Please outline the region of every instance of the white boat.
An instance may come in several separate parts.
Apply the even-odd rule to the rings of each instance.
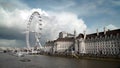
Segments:
[[[24,57],[25,54],[22,52],[17,52],[16,55],[18,57]]]

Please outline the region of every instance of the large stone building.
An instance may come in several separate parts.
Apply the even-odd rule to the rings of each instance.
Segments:
[[[47,49],[51,48],[52,52],[53,53],[57,52],[61,52],[65,53],[66,52],[70,52],[74,51],[74,53],[81,54],[95,54],[110,55],[119,55],[120,53],[120,29],[113,30],[109,30],[107,31],[106,32],[105,27],[103,32],[98,32],[98,30],[96,30],[96,33],[88,34],[85,33],[85,30],[83,34],[78,34],[80,35],[76,36],[76,31],[74,31],[74,34],[70,34],[63,32],[65,33],[61,32],[59,34],[59,38],[55,40],[48,44],[52,44],[51,43],[53,44],[49,46],[45,46],[49,48]]]
[[[104,32],[98,32],[98,31],[97,29],[97,33],[90,34],[86,35],[86,38],[84,42],[85,42],[85,47],[86,53],[90,54],[88,53],[93,54],[98,54],[111,55],[115,55],[120,54],[120,29],[112,30],[108,30],[107,32],[104,28]]]
[[[74,38],[72,37],[68,37],[64,38],[57,38],[59,39],[55,40],[54,47],[54,52],[65,52],[66,50],[70,51],[71,48],[70,47],[74,45],[73,40],[74,42]]]

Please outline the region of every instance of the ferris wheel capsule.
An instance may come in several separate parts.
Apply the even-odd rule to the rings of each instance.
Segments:
[[[42,28],[38,28],[41,30],[42,30]]]
[[[42,25],[40,22],[39,25]]]
[[[41,18],[41,16],[38,17]]]
[[[38,21],[43,21],[41,19]]]
[[[34,17],[32,16],[29,18],[32,19]]]
[[[41,33],[38,34],[41,35]]]

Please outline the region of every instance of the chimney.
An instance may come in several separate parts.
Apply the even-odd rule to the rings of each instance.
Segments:
[[[74,30],[74,38],[76,38],[76,30]]]
[[[60,32],[59,34],[59,38],[63,38],[63,32]]]
[[[104,36],[106,33],[106,27],[104,27]]]
[[[97,37],[99,35],[98,28],[96,29]]]
[[[107,30],[110,31],[110,29]]]
[[[76,30],[74,30],[74,36],[76,36]]]
[[[84,35],[84,41],[86,37],[86,31],[85,30],[83,31]]]

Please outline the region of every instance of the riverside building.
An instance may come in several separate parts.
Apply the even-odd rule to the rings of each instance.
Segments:
[[[60,32],[59,34],[59,38],[58,38],[50,43],[47,42],[47,45],[45,46],[49,51],[49,52],[53,53],[57,52],[59,53],[63,52],[61,53],[66,53],[74,51],[74,53],[79,54],[87,54],[98,55],[96,54],[103,55],[120,55],[120,29],[112,30],[106,30],[105,27],[103,32],[99,32],[97,28],[96,33],[88,34],[86,34],[85,30],[83,34],[81,32],[77,37],[76,32],[75,30],[74,33],[75,34],[64,33],[66,32]],[[50,50],[51,48],[51,52]]]
[[[98,31],[97,29],[97,33],[90,34],[86,35],[86,38],[84,42],[85,42],[85,47],[86,53],[94,54],[98,54],[111,55],[116,55],[120,54],[120,29],[112,30],[110,30],[106,31],[104,27],[104,32],[98,32]]]

